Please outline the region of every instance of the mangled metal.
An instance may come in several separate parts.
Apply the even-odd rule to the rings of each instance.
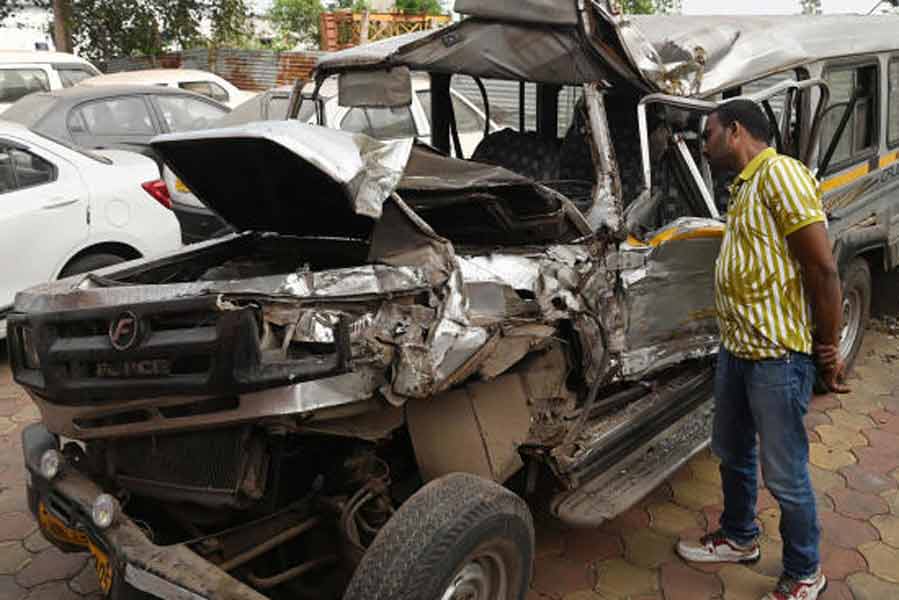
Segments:
[[[355,70],[392,72],[396,88],[372,91],[354,86],[347,100],[384,106],[403,96],[407,69],[536,79],[552,90],[562,83],[585,83],[571,129],[545,148],[561,180],[537,181],[502,165],[459,160],[409,140],[384,144],[367,137],[291,123],[269,123],[160,137],[155,144],[167,163],[207,205],[243,232],[168,255],[34,288],[19,295],[11,320],[17,377],[32,392],[48,432],[79,440],[90,480],[102,481],[123,499],[137,498],[122,515],[123,529],[144,537],[124,554],[132,585],[151,593],[196,594],[206,598],[260,597],[278,590],[308,592],[320,569],[352,572],[399,504],[424,482],[460,470],[501,483],[526,468],[529,489],[540,467],[553,474],[561,491],[553,510],[571,523],[597,523],[635,498],[614,498],[584,483],[598,478],[624,496],[647,491],[623,467],[654,477],[678,465],[708,441],[710,360],[717,346],[711,276],[722,227],[701,158],[696,156],[695,116],[653,108],[640,131],[634,113],[625,119],[610,87],[624,83],[629,94],[658,89],[617,36],[629,26],[612,12],[587,1],[558,11],[542,0],[527,0],[511,15],[508,2],[458,3],[474,17],[438,33],[417,34],[326,57],[315,76]],[[139,342],[122,352],[110,347],[110,324],[124,312],[140,324]],[[653,166],[640,183],[642,148],[633,153],[621,140],[647,143]],[[190,565],[193,572],[184,577],[162,573],[174,563]],[[528,134],[514,131],[502,138],[527,144]],[[574,199],[569,182],[591,191]],[[523,39],[535,41],[526,53],[517,44]]]

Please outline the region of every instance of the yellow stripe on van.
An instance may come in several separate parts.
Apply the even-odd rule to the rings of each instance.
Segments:
[[[822,192],[826,192],[848,184],[868,174],[870,170],[869,164],[866,162],[852,169],[851,170],[822,182],[821,187]]]
[[[705,238],[718,238],[723,237],[724,227],[704,227],[686,231],[679,231],[675,228],[669,229],[660,233],[649,242],[651,246],[656,247],[666,242],[671,241],[692,239]]]
[[[899,158],[899,150],[885,155],[879,158],[879,168],[883,169],[897,161]]]

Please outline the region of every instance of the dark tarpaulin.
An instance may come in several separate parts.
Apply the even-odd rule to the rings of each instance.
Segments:
[[[469,18],[428,38],[405,46],[394,55],[393,62],[407,65],[413,70],[450,73],[463,73],[477,77],[562,84],[581,84],[606,79],[610,76],[575,28],[552,28],[504,22],[483,21],[475,18]]]
[[[506,21],[528,22],[553,25],[574,26],[578,24],[578,14],[575,0],[516,0],[512,2],[505,0],[456,0],[453,11],[471,16]]]

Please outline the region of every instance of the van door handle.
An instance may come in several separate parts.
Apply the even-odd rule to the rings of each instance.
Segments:
[[[46,209],[52,209],[61,207],[76,203],[80,200],[77,198],[53,197],[44,203],[43,208]]]

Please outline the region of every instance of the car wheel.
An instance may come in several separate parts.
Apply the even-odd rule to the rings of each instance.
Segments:
[[[84,273],[96,270],[119,263],[124,262],[126,259],[118,255],[107,253],[92,253],[78,258],[66,265],[60,274],[60,279],[73,275]]]
[[[870,268],[867,261],[861,258],[856,258],[849,265],[844,275],[842,317],[842,328],[840,334],[839,351],[848,371],[853,364],[861,347],[870,312],[872,282]]]
[[[345,600],[523,600],[527,594],[534,553],[534,527],[528,507],[517,495],[492,482],[469,474],[451,474],[427,484],[401,506],[379,533],[361,560],[344,595]]]

